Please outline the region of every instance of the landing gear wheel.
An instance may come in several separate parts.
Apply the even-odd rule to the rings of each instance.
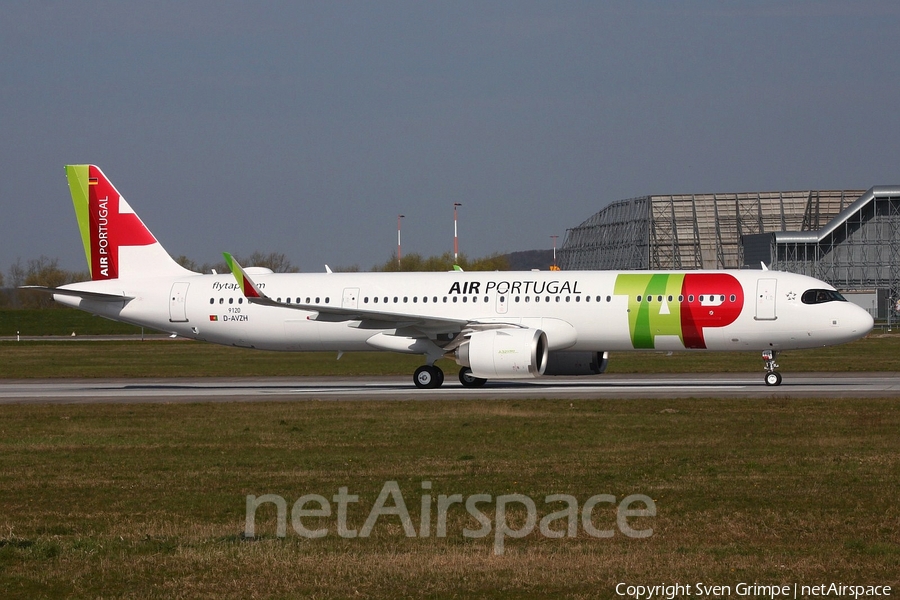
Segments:
[[[459,372],[459,380],[464,387],[473,388],[482,386],[486,383],[486,379],[476,377],[472,375],[471,367],[462,367]]]
[[[444,377],[443,371],[439,368],[432,365],[424,365],[415,370],[414,376],[414,383],[418,389],[433,389],[438,387],[443,383]]]
[[[766,364],[765,368],[766,368],[765,382],[767,386],[777,386],[781,384],[782,380],[781,374],[775,370],[779,366],[776,362],[777,356],[777,351],[773,350],[767,350],[762,352],[762,357]]]

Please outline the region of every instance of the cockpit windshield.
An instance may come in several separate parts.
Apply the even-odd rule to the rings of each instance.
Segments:
[[[846,302],[847,300],[838,292],[834,290],[820,289],[812,289],[804,292],[801,297],[801,301],[805,304],[817,304],[835,301],[839,301]]]

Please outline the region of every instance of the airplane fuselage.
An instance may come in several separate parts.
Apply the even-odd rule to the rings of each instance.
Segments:
[[[743,270],[739,271],[637,272],[491,272],[258,274],[253,278],[269,297],[285,304],[367,310],[409,316],[409,320],[436,318],[467,322],[512,324],[545,331],[550,351],[699,350],[781,350],[819,347],[857,339],[871,329],[871,316],[850,302],[804,303],[804,293],[822,288],[822,282],[800,275],[771,271]],[[398,350],[384,336],[403,337],[404,323],[362,318],[339,320],[318,318],[318,310],[250,304],[231,275],[190,275],[181,277],[87,282],[67,287],[132,296],[134,300],[113,302],[57,295],[56,300],[103,316],[212,343],[279,351],[337,351]]]

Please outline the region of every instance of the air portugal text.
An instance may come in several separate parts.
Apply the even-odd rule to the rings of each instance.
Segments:
[[[109,233],[108,229],[109,223],[108,196],[97,199],[97,244],[99,257],[99,271],[103,278],[107,278],[110,276],[109,269],[109,253],[108,249],[109,245]]]
[[[448,294],[476,294],[494,292],[501,294],[580,294],[581,292],[578,288],[579,281],[564,281],[554,280],[552,281],[492,281],[484,282],[484,287],[482,291],[482,282],[478,281],[460,282],[454,282],[450,287]]]

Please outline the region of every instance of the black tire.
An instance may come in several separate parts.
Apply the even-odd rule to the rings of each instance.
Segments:
[[[414,383],[418,389],[433,389],[438,387],[443,383],[444,377],[442,370],[437,367],[430,365],[424,365],[416,369],[414,376]]]
[[[459,381],[464,387],[471,388],[475,388],[483,386],[487,381],[486,379],[475,377],[472,374],[471,368],[467,367],[462,367],[459,372]]]
[[[778,372],[774,371],[766,374],[765,377],[765,382],[767,386],[776,386],[780,385],[782,381],[782,375]]]

